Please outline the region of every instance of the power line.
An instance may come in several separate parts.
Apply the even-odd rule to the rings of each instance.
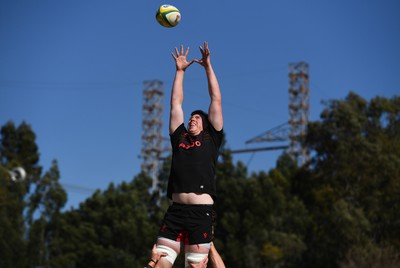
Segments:
[[[233,154],[242,153],[256,152],[261,151],[282,150],[289,148],[289,146],[285,145],[281,145],[283,146],[272,146],[268,147],[254,148],[245,149],[233,150],[229,151]]]
[[[67,192],[71,192],[85,195],[89,195],[93,194],[96,190],[96,189],[84,187],[83,186],[71,184],[61,183],[61,184],[65,189]]]
[[[22,81],[4,80],[0,80],[0,88],[21,88],[40,89],[44,90],[45,89],[68,89],[70,90],[76,88],[82,89],[83,88],[88,90],[93,89],[106,89],[115,90],[116,88],[131,87],[140,85],[140,83],[134,81],[132,82],[82,82],[78,83],[68,82],[61,82],[39,81]]]
[[[11,80],[0,80],[0,86],[5,88],[10,87],[14,88],[17,87],[42,88],[41,89],[50,87],[53,88],[55,87],[60,88],[72,88],[76,87],[81,88],[106,88],[108,87],[113,90],[120,87],[140,86],[143,82],[135,81],[127,81],[123,82],[117,81],[95,82],[91,81],[87,82],[76,82],[54,81],[33,81]],[[240,77],[259,74],[263,74],[263,75],[276,72],[280,70],[279,68],[272,70],[258,70],[250,72],[246,71],[228,74],[220,75],[218,79],[221,80]],[[196,77],[185,79],[188,81],[204,80],[202,77]],[[164,80],[166,84],[172,84],[173,80],[171,79]]]

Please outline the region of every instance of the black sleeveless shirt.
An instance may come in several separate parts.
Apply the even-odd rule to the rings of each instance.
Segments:
[[[211,124],[197,136],[191,136],[188,132],[183,123],[170,135],[172,150],[172,162],[167,191],[167,196],[172,199],[172,193],[206,193],[211,195],[214,200],[216,196],[216,190],[215,171],[220,147],[222,142],[223,130],[217,132]]]

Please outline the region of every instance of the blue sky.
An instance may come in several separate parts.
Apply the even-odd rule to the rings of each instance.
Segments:
[[[396,0],[325,0],[281,0],[277,1],[261,0],[237,1],[218,0],[126,1],[104,1],[52,0],[29,1],[0,0],[0,126],[11,120],[18,126],[23,120],[30,124],[36,134],[40,153],[40,164],[48,169],[53,159],[58,159],[62,182],[68,193],[69,201],[66,208],[74,207],[90,196],[94,189],[106,189],[111,182],[118,184],[123,181],[129,181],[139,173],[142,129],[142,94],[144,81],[156,79],[164,81],[164,116],[163,135],[167,136],[169,98],[175,67],[171,54],[175,46],[182,44],[191,48],[189,58],[201,57],[197,47],[205,41],[209,42],[213,65],[219,79],[223,97],[224,120],[228,146],[232,149],[263,147],[276,144],[264,144],[245,145],[246,141],[288,120],[289,87],[288,76],[288,64],[301,61],[308,63],[310,68],[310,120],[318,120],[323,107],[321,100],[343,99],[351,90],[367,99],[377,96],[391,97],[400,92],[400,2]],[[199,65],[192,65],[186,73],[184,110],[187,118],[190,111],[198,108],[207,109],[209,101],[204,71]],[[234,161],[242,160],[253,171],[268,170],[274,166],[280,151],[234,155]],[[182,20],[177,27],[169,29],[156,24],[155,13],[157,7],[166,3],[174,5],[182,12]]]

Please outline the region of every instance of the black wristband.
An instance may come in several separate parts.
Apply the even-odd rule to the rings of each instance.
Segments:
[[[157,262],[152,259],[150,259],[146,267],[144,268],[154,268],[157,263]],[[154,263],[154,266],[151,266],[150,264],[151,262]]]

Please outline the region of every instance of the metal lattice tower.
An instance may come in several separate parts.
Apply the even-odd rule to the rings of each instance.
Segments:
[[[307,63],[303,62],[289,64],[289,127],[289,136],[290,140],[289,149],[289,153],[298,165],[303,165],[310,159],[310,155],[309,151],[302,142],[306,134],[309,115],[309,67]]]
[[[307,63],[303,62],[289,64],[289,117],[289,121],[271,129],[247,141],[246,144],[265,142],[272,142],[289,141],[289,146],[284,145],[260,148],[254,148],[238,150],[233,150],[232,153],[243,153],[260,151],[288,149],[290,155],[297,165],[302,165],[309,161],[310,155],[308,148],[302,142],[306,134],[309,115],[309,67]]]
[[[158,188],[158,175],[161,164],[160,160],[163,149],[162,124],[163,102],[163,82],[156,80],[149,81],[144,81],[143,100],[142,132],[142,144],[141,157],[142,159],[141,170],[153,179],[152,189],[155,190]]]
[[[289,138],[289,132],[288,123],[284,123],[267,131],[247,141],[246,140],[246,144],[264,142],[266,142],[287,141]]]

